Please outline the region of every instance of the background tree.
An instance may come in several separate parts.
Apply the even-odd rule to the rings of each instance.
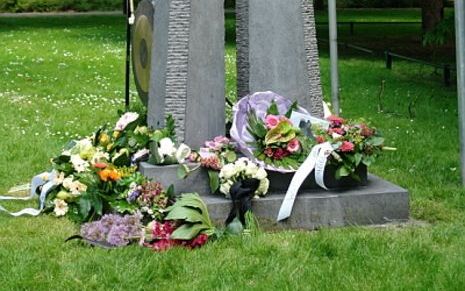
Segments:
[[[431,31],[440,23],[444,16],[444,0],[425,0],[421,1],[422,23],[422,28],[424,33]]]

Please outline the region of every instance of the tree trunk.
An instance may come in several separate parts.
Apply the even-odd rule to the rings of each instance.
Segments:
[[[435,28],[438,23],[442,20],[444,12],[444,4],[443,0],[425,0],[421,1],[422,15],[422,28],[423,32],[428,32]]]
[[[314,0],[314,9],[317,10],[323,10],[325,9],[325,5],[324,0]]]

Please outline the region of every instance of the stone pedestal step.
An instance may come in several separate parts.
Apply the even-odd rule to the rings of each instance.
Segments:
[[[387,223],[393,220],[409,220],[409,196],[407,190],[370,174],[367,185],[345,190],[330,191],[320,190],[307,191],[297,196],[291,216],[286,221],[276,222],[279,210],[284,197],[284,193],[271,194],[263,198],[253,200],[252,207],[255,214],[264,228],[307,229],[317,229],[323,227],[337,227],[351,225],[362,225]],[[205,196],[201,198],[206,202],[212,219],[216,221],[225,221],[231,207],[231,201],[220,196]]]

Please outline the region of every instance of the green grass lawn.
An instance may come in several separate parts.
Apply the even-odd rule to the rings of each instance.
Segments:
[[[465,191],[460,184],[459,151],[456,90],[441,85],[441,77],[429,68],[398,61],[392,71],[386,70],[382,60],[345,51],[340,55],[342,116],[349,118],[363,117],[384,132],[389,145],[397,147],[399,151],[387,154],[369,170],[410,190],[411,218],[422,223],[377,228],[357,226],[308,232],[294,231],[262,233],[255,237],[229,238],[194,251],[180,249],[159,253],[135,246],[110,251],[85,247],[77,242],[63,243],[64,239],[77,232],[78,227],[66,220],[44,215],[37,218],[12,218],[0,213],[0,289],[8,290],[27,289],[141,290],[154,289],[216,289],[235,290],[248,288],[262,290],[277,289],[290,290],[309,289],[388,290],[463,289],[465,261]],[[49,158],[58,153],[68,139],[89,134],[100,124],[117,120],[116,111],[124,107],[124,18],[115,16],[100,17],[18,18],[0,19],[0,100],[1,104],[0,129],[0,193],[6,192],[11,186],[27,182],[35,174],[47,169]],[[234,100],[234,44],[230,41],[227,46],[228,97]],[[326,99],[329,91],[328,56],[323,46],[321,53],[322,82]],[[2,202],[3,206],[13,210],[35,203]],[[378,92],[384,79],[385,89],[382,99],[384,111],[378,112]],[[132,103],[139,102],[133,91]]]

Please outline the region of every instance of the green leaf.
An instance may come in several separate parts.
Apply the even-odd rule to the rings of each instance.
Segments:
[[[188,166],[184,164],[180,164],[177,169],[177,175],[178,179],[185,179],[188,175],[190,172]]]
[[[272,114],[270,115],[279,115],[279,112],[276,102],[273,100],[271,103],[270,107],[268,108],[267,113],[268,115]]]
[[[343,165],[344,166],[339,167],[336,171],[336,179],[340,179],[341,177],[345,177],[350,175],[351,171],[347,167]]]
[[[219,172],[214,170],[208,170],[209,182],[211,193],[214,193],[219,189],[220,185],[219,176]]]
[[[377,137],[375,136],[370,138],[369,143],[373,145],[374,146],[380,146],[384,144],[384,138],[380,137]]]
[[[235,152],[230,150],[229,150],[225,152],[224,156],[227,162],[230,163],[234,163],[237,158],[237,156]]]
[[[206,225],[195,223],[197,224],[186,224],[182,225],[174,231],[171,235],[171,239],[184,240],[190,240],[196,237],[201,232],[209,228],[205,226]]]
[[[175,207],[171,209],[171,210],[168,214],[165,219],[168,220],[184,220],[188,222],[204,222],[204,218],[200,212],[193,208],[187,207]]]
[[[362,160],[362,163],[366,165],[366,166],[370,166],[375,160],[376,159],[372,156],[364,156]]]
[[[288,118],[290,118],[292,114],[293,111],[297,110],[298,106],[298,102],[296,101],[294,101],[288,110],[285,115]],[[298,126],[297,124],[296,126]]]
[[[362,154],[360,153],[355,153],[354,156],[355,164],[356,168],[360,163],[362,159]]]
[[[119,200],[118,200],[110,202],[110,206],[115,210],[120,213],[133,213],[136,209],[137,211],[137,206],[129,203],[127,200],[123,199]]]
[[[80,213],[83,217],[87,217],[88,216],[91,209],[91,202],[88,197],[81,197],[79,201],[79,205],[80,207],[79,211]]]

